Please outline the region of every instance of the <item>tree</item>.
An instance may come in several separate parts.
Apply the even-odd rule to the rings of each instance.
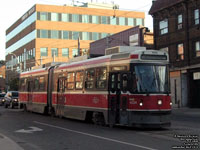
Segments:
[[[10,80],[8,84],[9,84],[10,88],[10,90],[18,91],[19,82],[19,78],[12,78],[14,79]]]
[[[0,60],[0,66],[5,65],[5,61],[4,60]]]

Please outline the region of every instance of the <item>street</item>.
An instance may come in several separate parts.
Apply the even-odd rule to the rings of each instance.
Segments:
[[[39,114],[27,112],[17,109],[6,109],[0,106],[0,132],[8,137],[17,143],[21,147],[26,150],[46,150],[44,149],[53,150],[109,150],[113,149],[118,150],[131,150],[135,149],[142,150],[167,149],[193,149],[198,149],[199,143],[199,139],[200,131],[199,127],[200,121],[199,117],[198,112],[189,113],[187,112],[183,113],[179,110],[175,110],[177,113],[172,115],[172,125],[170,128],[158,129],[144,129],[121,127],[116,127],[112,128],[94,125],[95,124],[90,124],[80,121],[68,119],[63,119],[46,116]],[[183,119],[185,115],[187,119]]]

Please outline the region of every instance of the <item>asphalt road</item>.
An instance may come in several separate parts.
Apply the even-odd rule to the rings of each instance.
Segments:
[[[116,127],[112,128],[99,126],[93,124],[89,124],[81,121],[66,119],[55,118],[34,113],[24,112],[22,110],[14,109],[6,109],[0,106],[0,133],[4,134],[10,138],[26,150],[156,150],[167,150],[179,147],[181,150],[181,147],[192,146],[196,145],[196,147],[187,147],[190,148],[198,149],[200,130],[198,127],[199,123],[198,121],[191,122],[191,120],[184,120],[184,115],[181,120],[175,119],[177,118],[182,118],[174,114],[171,128],[159,129],[142,129],[122,127]]]

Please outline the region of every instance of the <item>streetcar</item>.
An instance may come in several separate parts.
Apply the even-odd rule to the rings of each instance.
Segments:
[[[167,52],[163,51],[138,49],[138,50],[127,51],[89,59],[74,62],[70,62],[62,64],[52,65],[37,69],[21,73],[20,76],[19,101],[21,107],[28,111],[47,114],[50,115],[87,121],[91,121],[96,124],[101,124],[110,126],[121,125],[119,126],[140,127],[165,127],[170,126],[171,106],[172,104],[170,95],[169,80],[169,58]]]

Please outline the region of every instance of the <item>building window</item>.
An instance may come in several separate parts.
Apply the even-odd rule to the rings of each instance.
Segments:
[[[44,56],[48,56],[48,48],[40,48],[40,51],[41,57]]]
[[[196,41],[198,42],[195,42],[195,47],[196,57],[199,57],[200,55],[200,41]]]
[[[67,14],[62,14],[61,18],[62,16],[62,19],[63,22],[68,22],[69,20],[69,15]]]
[[[141,25],[143,25],[143,19],[141,18],[136,18],[136,26]]]
[[[72,55],[73,57],[77,57],[78,55],[78,49],[72,49]]]
[[[128,26],[134,26],[134,19],[132,18],[128,18]]]
[[[58,48],[51,48],[51,52],[53,58],[55,56],[58,57]]]
[[[58,17],[58,13],[51,13],[51,21],[58,21],[59,20]]]
[[[183,27],[183,15],[181,14],[179,15],[178,16],[178,21],[177,19],[178,23],[177,29],[178,27],[178,29],[182,29]]]
[[[79,15],[77,14],[72,14],[72,22],[79,22]]]
[[[48,13],[46,12],[40,12],[40,20],[45,21],[49,20],[48,19]]]
[[[97,24],[99,24],[99,16],[92,16],[92,23]]]
[[[40,37],[43,38],[48,38],[48,30],[40,30]]]
[[[112,16],[110,18],[110,24],[113,25],[117,25],[117,18]]]
[[[92,40],[98,40],[99,39],[98,36],[99,34],[95,32],[93,32],[92,35]]]
[[[82,39],[85,40],[89,40],[89,32],[82,32]]]
[[[105,16],[103,16],[101,17],[102,21],[101,19],[101,24],[108,24],[107,17]]]
[[[69,32],[67,31],[63,31],[62,34],[62,38],[65,39],[69,39]]]
[[[177,46],[177,60],[184,60],[184,47],[183,43],[179,44]]]
[[[69,57],[69,48],[62,48],[62,56],[65,57]]]
[[[197,10],[194,10],[194,21],[195,25],[199,24],[199,9],[195,9]]]
[[[85,23],[89,23],[89,16],[87,15],[82,15],[82,22]]]
[[[51,38],[54,39],[58,39],[59,38],[59,34],[57,30],[52,30],[51,33]]]
[[[161,35],[168,33],[168,19],[166,19],[159,22],[159,30]]]
[[[125,25],[125,18],[123,17],[119,17],[119,25]]]
[[[79,37],[79,32],[72,32],[72,38],[73,40],[77,40]]]

